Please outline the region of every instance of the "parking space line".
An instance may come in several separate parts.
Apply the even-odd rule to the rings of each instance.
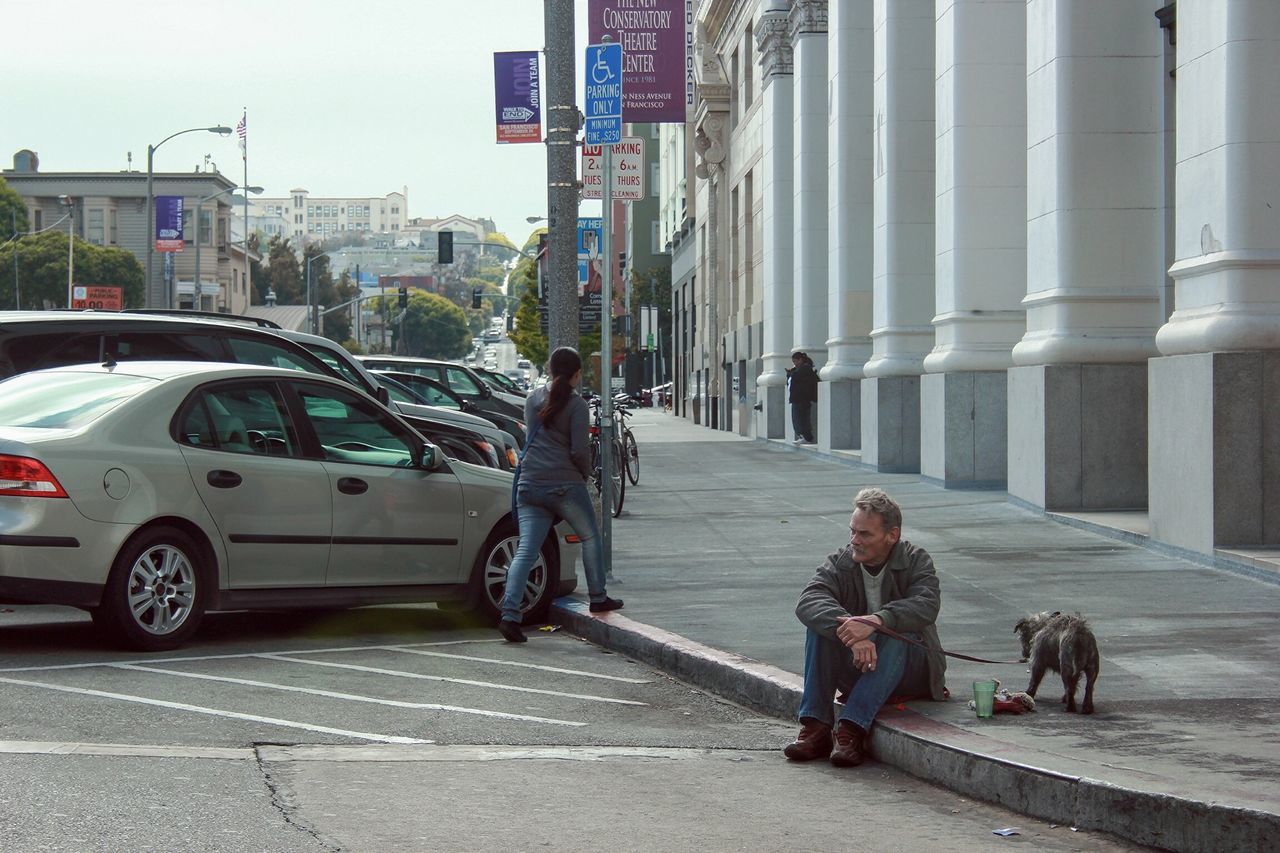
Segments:
[[[474,656],[435,652],[403,646],[384,646],[384,650],[393,651],[425,656],[480,662],[498,665],[524,668],[634,684],[648,684],[653,682],[648,679],[640,679],[601,674],[566,668]]]
[[[10,684],[147,705],[207,715],[260,723],[376,742],[404,744],[429,744],[435,741],[380,734],[345,730],[312,724],[162,700],[152,699],[146,697],[16,679],[0,677],[0,683]]]
[[[135,663],[136,659],[129,660],[112,660],[65,664],[0,668],[0,673],[32,672],[91,668]],[[147,659],[147,663],[156,663],[160,664],[252,658],[259,657],[263,652],[246,652],[211,655],[195,655],[164,658]],[[383,649],[384,645],[357,646],[288,650],[286,654],[301,655],[368,651]],[[427,642],[401,645],[419,647],[465,645],[480,643],[489,643],[496,644],[506,642],[501,639],[470,639],[462,640]]]
[[[261,654],[260,658],[317,666],[327,667],[414,679],[459,684],[491,689],[540,694],[598,702],[627,705],[646,706],[647,703],[637,701],[525,687],[473,680],[454,678],[327,661],[311,660],[274,654]]]
[[[113,664],[113,668],[156,674],[160,674],[260,688],[300,693],[337,699],[411,709],[443,711],[519,721],[578,727],[588,725],[582,722],[433,703],[411,702],[363,696],[319,689],[270,683],[253,680],[196,673],[134,664]]]

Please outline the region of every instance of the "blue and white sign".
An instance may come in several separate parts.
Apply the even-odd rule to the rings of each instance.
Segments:
[[[622,137],[622,112],[623,94],[622,71],[622,47],[620,43],[605,43],[588,46],[586,51],[585,72],[586,105],[585,110],[585,142],[589,145],[610,145],[620,142]]]

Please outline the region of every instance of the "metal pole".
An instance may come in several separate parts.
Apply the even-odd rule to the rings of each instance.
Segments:
[[[18,247],[16,221],[16,211],[11,210],[11,217],[13,237],[13,272],[15,303],[15,310],[21,310],[20,288],[19,283],[18,252]]]
[[[576,253],[575,249],[578,209],[578,190],[575,159],[577,132],[579,126],[575,92],[575,0],[544,0],[547,122],[546,142],[547,156],[548,205],[547,209],[549,278],[548,287],[549,324],[548,333],[550,350],[564,346],[579,347]]]
[[[306,294],[307,322],[306,326],[308,332],[314,334],[314,318],[312,306],[311,263],[314,259],[314,256],[306,259]]]
[[[612,228],[613,223],[612,180],[612,145],[602,145],[603,165],[603,226],[602,245],[604,262],[602,271],[601,390],[601,407],[602,545],[605,574],[612,572],[612,485],[613,415],[612,392],[612,327],[613,265]]]
[[[154,216],[153,177],[153,158],[155,147],[149,144],[147,150],[146,214],[147,220],[145,228],[146,256],[146,270],[145,307],[150,308],[156,307],[152,269],[152,260],[154,245]],[[169,308],[166,297],[164,307]]]
[[[193,291],[193,310],[202,311],[201,269],[201,228],[202,200],[197,200],[195,208],[195,267]]]
[[[68,199],[69,232],[68,239],[68,275],[67,308],[71,309],[73,300],[74,258],[74,200]]]

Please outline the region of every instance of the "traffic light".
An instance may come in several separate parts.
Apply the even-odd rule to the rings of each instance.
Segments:
[[[482,292],[480,288],[473,288],[472,293],[472,309],[478,309],[482,307],[481,294]]]
[[[408,305],[408,288],[406,287],[399,288],[398,302],[400,310],[406,309]]]
[[[453,263],[453,235],[452,231],[440,231],[438,234],[438,252],[437,259],[439,264],[449,264]]]

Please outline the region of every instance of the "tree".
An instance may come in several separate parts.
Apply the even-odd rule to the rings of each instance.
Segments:
[[[515,251],[516,247],[512,242],[504,233],[498,232],[489,232],[484,239],[484,242],[501,245],[509,248]]]
[[[25,233],[28,229],[28,219],[27,208],[20,195],[8,185],[4,179],[0,176],[0,242],[7,241],[16,235]]]
[[[356,297],[359,290],[350,274],[344,270],[338,282],[333,282],[328,266],[326,257],[325,264],[326,269],[317,298],[317,303],[331,308],[348,302]],[[351,316],[349,308],[324,315],[322,322],[324,336],[338,343],[343,344],[351,339]],[[313,285],[316,266],[320,265],[319,261],[313,263]]]
[[[527,258],[522,260],[513,272],[511,278],[512,289],[521,295],[515,318],[515,329],[508,335],[519,352],[536,364],[545,366],[549,357],[547,337],[540,330],[540,314],[537,293],[537,282],[536,267],[533,261]]]
[[[403,330],[403,351],[409,355],[424,357],[449,359],[461,357],[470,348],[472,340],[464,310],[445,297],[419,290],[411,290],[408,305],[402,323],[396,327]]]
[[[277,304],[284,305],[293,305],[304,304],[302,275],[299,263],[289,239],[275,235],[270,238],[268,245],[267,266],[261,278],[261,289],[264,303],[267,288],[275,291]]]
[[[14,283],[14,253],[17,253],[21,303],[24,308],[67,307],[68,238],[65,232],[53,230],[0,244],[0,309],[16,306]],[[74,242],[74,279],[79,283],[122,287],[125,308],[142,307],[144,303],[143,272],[142,266],[131,252],[115,247],[98,246],[76,238]]]

